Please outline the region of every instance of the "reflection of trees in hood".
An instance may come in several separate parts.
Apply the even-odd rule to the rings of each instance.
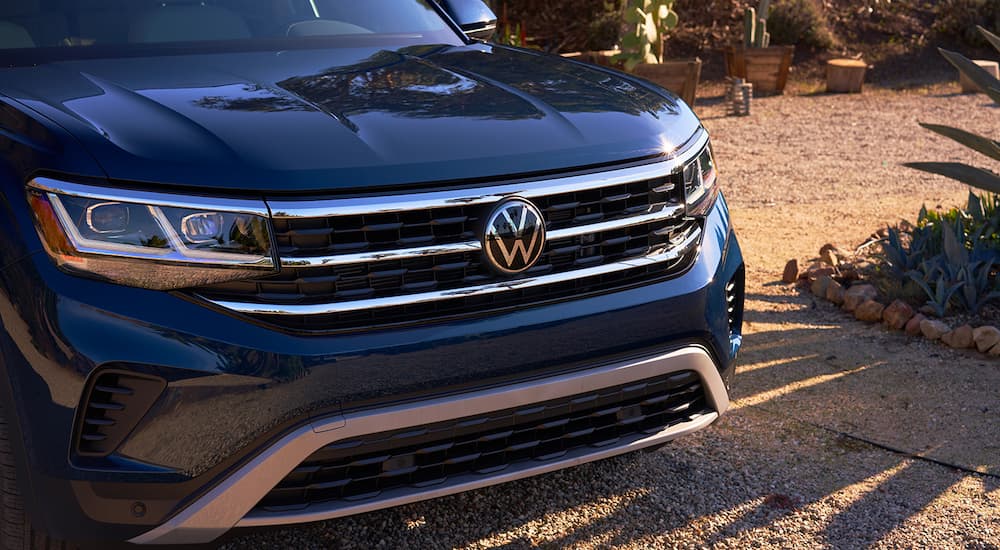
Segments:
[[[289,94],[262,84],[249,83],[231,87],[233,91],[197,99],[193,104],[208,109],[255,112],[311,111],[317,106],[348,124],[350,116],[373,112],[381,112],[416,118],[463,117],[502,120],[542,119],[548,109],[564,113],[591,112],[620,112],[636,115],[643,113],[657,114],[673,106],[668,100],[617,76],[552,57],[497,48],[487,55],[480,51],[442,46],[416,46],[394,51],[382,50],[357,63],[328,69],[317,74],[290,78],[276,84]]]
[[[665,99],[617,77],[546,56],[526,57],[532,55],[497,48],[488,56],[479,51],[438,46],[423,46],[402,49],[397,52],[383,50],[358,63],[329,69],[316,75],[293,78],[280,82],[279,86],[329,111],[349,118],[353,114],[377,111],[412,117],[430,118],[456,116],[506,120],[541,118],[545,115],[538,103],[562,112],[594,112],[615,111],[633,114],[663,111]]]
[[[309,111],[313,110],[309,105],[289,95],[278,95],[263,86],[256,84],[245,84],[240,87],[243,95],[239,97],[227,96],[207,96],[194,101],[195,106],[209,109],[258,112]]]
[[[509,119],[542,118],[542,113],[516,96],[491,87],[413,56],[414,47],[400,52],[380,51],[360,63],[333,68],[316,75],[292,78],[279,83],[281,87],[329,111],[349,118],[353,115],[369,112],[385,112],[415,118],[436,118],[454,116],[477,118]]]

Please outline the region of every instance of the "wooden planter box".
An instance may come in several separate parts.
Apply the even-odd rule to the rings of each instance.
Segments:
[[[742,46],[724,48],[723,52],[727,76],[741,78],[753,84],[755,95],[783,94],[785,88],[794,53],[794,46],[773,46],[766,48],[746,48]]]
[[[681,97],[692,109],[695,105],[697,89],[700,79],[702,64],[700,57],[680,60],[669,60],[659,64],[640,64],[635,67],[634,74],[657,84]]]

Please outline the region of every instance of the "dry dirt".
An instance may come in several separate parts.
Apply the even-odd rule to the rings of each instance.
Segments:
[[[778,282],[786,259],[812,259],[825,242],[854,247],[879,227],[915,217],[921,204],[951,206],[965,201],[969,188],[899,166],[911,160],[963,160],[985,166],[989,162],[919,128],[916,121],[943,122],[997,136],[1000,111],[981,96],[955,96],[956,85],[905,93],[871,90],[860,96],[799,95],[756,100],[751,118],[726,118],[721,106],[709,103],[698,109],[712,133],[734,221],[744,249],[749,283],[744,352],[735,382],[734,408],[715,426],[655,452],[622,457],[536,478],[424,503],[280,531],[248,534],[230,541],[230,547],[363,548],[681,547],[863,547],[1000,548],[1000,362],[974,354],[958,352],[863,324]]]

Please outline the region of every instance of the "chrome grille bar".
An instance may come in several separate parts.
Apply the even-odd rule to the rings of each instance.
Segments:
[[[205,299],[218,306],[242,313],[261,315],[283,315],[304,316],[344,313],[368,309],[419,304],[447,299],[480,296],[513,290],[542,286],[642,267],[679,258],[697,246],[700,241],[701,229],[696,227],[684,240],[669,248],[657,251],[651,254],[618,262],[553,274],[448,290],[361,300],[318,304],[302,304],[276,305]]]
[[[333,266],[375,261],[395,260],[434,255],[481,251],[481,243],[477,241],[468,241],[458,243],[384,251],[312,257],[281,257],[282,267],[294,267],[301,268]],[[604,231],[620,229],[643,224],[669,220],[683,214],[684,206],[672,205],[653,212],[619,219],[551,231],[547,235],[547,239],[551,241]]]
[[[517,196],[528,199],[624,184],[667,176],[682,170],[685,161],[690,161],[689,152],[699,152],[708,142],[708,133],[702,129],[665,160],[645,165],[602,172],[563,177],[553,179],[475,188],[386,196],[337,199],[326,201],[267,199],[273,218],[316,218],[357,215],[374,215],[409,211],[495,203],[509,196]]]

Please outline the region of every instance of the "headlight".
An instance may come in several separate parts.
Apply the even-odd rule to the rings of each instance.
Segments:
[[[35,216],[37,228],[47,251],[60,268],[125,285],[161,290],[174,289],[256,277],[276,270],[268,212],[264,201],[205,199],[93,187],[40,178],[29,183],[28,199]]]
[[[684,175],[686,204],[689,215],[705,215],[711,207],[718,193],[717,184],[717,173],[710,143],[702,151],[695,160],[684,167]]]

